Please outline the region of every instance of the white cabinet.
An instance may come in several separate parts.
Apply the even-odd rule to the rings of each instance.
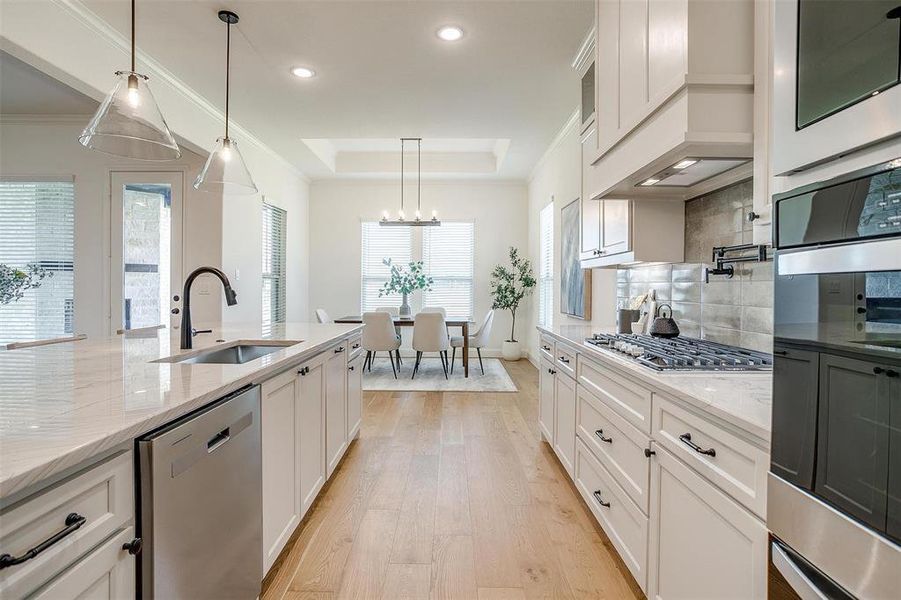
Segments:
[[[581,164],[581,236],[580,259],[587,259],[593,258],[598,255],[598,251],[601,247],[600,229],[601,217],[600,213],[601,201],[594,198],[593,194],[597,192],[592,177],[597,172],[590,167],[597,149],[597,130],[596,126],[591,126],[582,137],[581,144],[582,159]]]
[[[610,267],[638,261],[647,262],[681,262],[684,257],[684,204],[677,200],[624,200],[607,198],[582,204],[589,209],[583,216],[582,230],[584,235],[589,234],[588,243],[584,244],[580,255],[582,268]],[[586,250],[592,243],[598,247]]]
[[[327,478],[331,476],[341,459],[347,447],[347,374],[346,349],[344,343],[330,351],[325,363],[326,426],[325,430],[326,444],[326,470]]]
[[[134,527],[128,527],[110,538],[35,594],[29,597],[35,600],[86,600],[122,600],[135,597],[136,592],[135,569],[135,557],[122,547],[134,538]]]
[[[695,598],[762,599],[766,597],[767,557],[767,531],[765,525],[728,496],[684,464],[662,447],[655,444],[651,472],[650,557],[648,579],[648,598],[661,600]]]
[[[359,353],[348,362],[347,385],[347,438],[348,442],[359,435],[362,416],[362,370],[363,355]]]
[[[570,477],[573,476],[575,460],[576,398],[576,385],[574,380],[563,374],[558,374],[555,379],[555,423],[553,448]]]
[[[539,430],[544,439],[553,446],[554,440],[555,396],[555,377],[556,371],[554,368],[553,363],[546,359],[542,358],[540,362],[539,379],[539,405],[538,414]]]
[[[263,553],[264,571],[270,568],[301,519],[301,499],[298,479],[300,454],[300,420],[298,405],[296,371],[292,369],[263,383],[261,387],[261,414],[263,509]]]
[[[300,454],[299,494],[301,501],[301,517],[307,513],[326,481],[325,441],[325,370],[322,356],[313,361],[302,366],[300,370],[299,385],[298,413],[300,421],[299,430],[300,438],[299,442]]]

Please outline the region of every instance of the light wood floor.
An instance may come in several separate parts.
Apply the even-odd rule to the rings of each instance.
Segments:
[[[505,364],[520,391],[516,393],[455,393],[365,392],[362,432],[264,584],[263,600],[402,599],[492,600],[534,598],[626,599],[643,597],[605,536],[601,533],[547,444],[540,442],[537,425],[537,371],[526,361]]]

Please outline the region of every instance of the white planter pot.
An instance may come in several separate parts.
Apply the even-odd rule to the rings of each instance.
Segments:
[[[508,361],[516,361],[521,359],[521,344],[517,341],[503,341],[502,354],[504,359]]]

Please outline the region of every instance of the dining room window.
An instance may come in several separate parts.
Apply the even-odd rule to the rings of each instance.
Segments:
[[[444,221],[441,226],[422,228],[422,257],[425,273],[433,279],[432,291],[422,293],[423,307],[444,307],[449,317],[473,317],[474,264],[474,222],[454,222]]]
[[[283,209],[263,202],[262,209],[262,323],[265,332],[277,323],[284,323],[286,319],[286,228],[287,212]]]
[[[0,265],[2,280],[0,303],[0,342],[23,341],[65,336],[73,334],[74,306],[74,181],[52,181],[4,179],[0,181]],[[35,288],[23,285],[27,281],[38,284]]]
[[[554,237],[554,205],[552,201],[539,212],[539,247],[538,290],[539,294],[538,313],[538,323],[543,326],[550,326],[553,322],[553,287]]]
[[[400,305],[400,300],[397,296],[379,298],[379,290],[390,277],[390,268],[382,262],[389,257],[394,263],[406,266],[413,258],[413,236],[411,227],[385,227],[376,222],[361,222],[361,312],[374,311],[377,307],[395,304]]]

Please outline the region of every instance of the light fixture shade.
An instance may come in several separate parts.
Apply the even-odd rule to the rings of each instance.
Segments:
[[[226,194],[257,194],[258,190],[248,170],[242,155],[235,140],[229,138],[220,137],[216,141],[202,170],[194,182],[194,188],[203,191]]]
[[[129,71],[117,71],[118,83],[105,99],[78,139],[84,147],[108,154],[149,161],[163,161],[179,159],[181,152],[160,111],[148,84],[146,76]]]

